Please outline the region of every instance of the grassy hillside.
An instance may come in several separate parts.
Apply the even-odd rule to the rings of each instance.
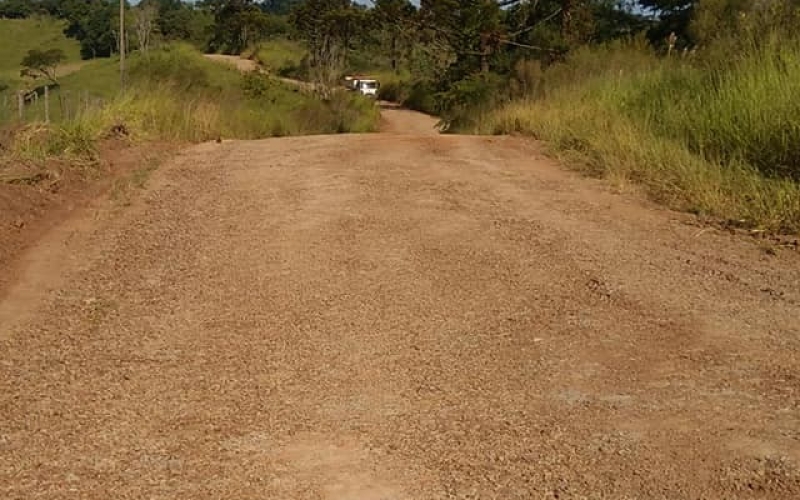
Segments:
[[[0,81],[12,87],[20,82],[20,62],[28,50],[58,48],[64,51],[67,57],[63,70],[69,71],[81,62],[78,42],[63,35],[64,23],[47,17],[42,18],[18,19],[0,19]]]
[[[120,86],[119,64],[118,59],[97,59],[90,61],[86,61],[79,67],[74,68],[72,72],[59,79],[60,87],[51,89],[50,117],[52,121],[59,122],[69,119],[84,111],[87,107],[96,106],[102,102],[109,102],[117,96]],[[43,98],[38,101],[25,106],[24,122],[43,121],[45,117]],[[15,96],[8,94],[8,105],[0,110],[0,124],[18,121]]]
[[[74,91],[82,90],[96,97],[113,98],[118,92],[120,88],[120,75],[119,60],[117,57],[108,59],[96,59],[91,61],[87,61],[79,70],[65,76],[60,79],[60,85],[63,90]],[[135,61],[136,57],[134,54],[131,58]]]
[[[278,136],[325,133],[368,132],[378,127],[379,111],[371,100],[345,92],[338,93],[329,101],[262,74],[243,75],[231,66],[210,61],[188,45],[173,45],[152,52],[146,57],[134,53],[130,58],[127,93],[120,95],[117,61],[111,60],[92,61],[78,71],[62,79],[62,87],[53,91],[51,101],[51,128],[33,125],[20,132],[14,150],[20,155],[36,158],[52,155],[91,155],[96,142],[112,130],[121,131],[134,140],[202,141],[219,138],[253,139]],[[42,100],[25,110],[30,121],[43,117]],[[86,89],[90,98],[88,106],[84,97]]]
[[[262,43],[257,46],[254,51],[251,58],[255,60],[271,73],[276,75],[288,77],[298,76],[301,69],[301,63],[306,53],[306,49],[300,44],[291,40],[281,39],[274,39]]]

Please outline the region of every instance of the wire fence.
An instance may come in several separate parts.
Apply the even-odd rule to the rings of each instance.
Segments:
[[[102,109],[107,103],[105,98],[92,94],[86,90],[73,90],[60,88],[56,86],[45,86],[29,91],[8,91],[0,92],[0,124],[21,124],[37,122],[52,123],[66,122],[78,118],[84,114]]]

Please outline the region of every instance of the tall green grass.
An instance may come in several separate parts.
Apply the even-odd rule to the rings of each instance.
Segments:
[[[659,60],[638,44],[577,51],[569,61],[538,73],[531,84],[538,91],[522,100],[516,100],[484,116],[475,130],[485,133],[523,133],[539,138],[589,172],[622,183],[642,184],[654,198],[672,207],[732,221],[750,227],[779,232],[800,232],[800,105],[800,47],[796,43],[763,43],[721,65],[699,64],[688,59]]]
[[[706,70],[685,64],[664,65],[659,72],[653,72],[634,81],[640,92],[629,96],[627,104],[634,119],[644,110],[647,114],[647,121],[656,132],[685,143],[691,150],[707,158],[729,162],[742,161],[769,175],[790,176],[800,180],[800,70],[800,45],[789,41],[780,44],[777,40],[759,47],[755,47],[732,68],[723,70]]]

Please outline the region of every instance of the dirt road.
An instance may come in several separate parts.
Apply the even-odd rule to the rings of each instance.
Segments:
[[[128,208],[111,207],[89,214],[91,226],[31,255],[26,279],[53,282],[53,293],[14,302],[14,288],[0,304],[0,499],[275,499],[378,500],[463,498],[788,499],[800,496],[800,257],[791,251],[767,252],[755,242],[691,224],[688,217],[661,210],[561,170],[529,143],[515,138],[436,136],[430,119],[399,110],[385,110],[388,134],[327,136],[202,144],[157,171],[139,200]],[[58,261],[64,273],[56,278],[42,261]]]
[[[205,57],[212,61],[222,64],[227,64],[232,66],[242,72],[247,72],[256,71],[258,68],[258,64],[256,61],[235,56],[219,54],[204,54]]]

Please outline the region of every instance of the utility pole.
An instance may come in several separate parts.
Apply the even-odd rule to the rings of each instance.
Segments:
[[[120,20],[119,39],[120,61],[120,77],[121,89],[124,93],[125,87],[125,57],[126,53],[125,40],[125,23],[124,18],[125,4],[125,0],[120,0],[120,15],[119,13]]]

